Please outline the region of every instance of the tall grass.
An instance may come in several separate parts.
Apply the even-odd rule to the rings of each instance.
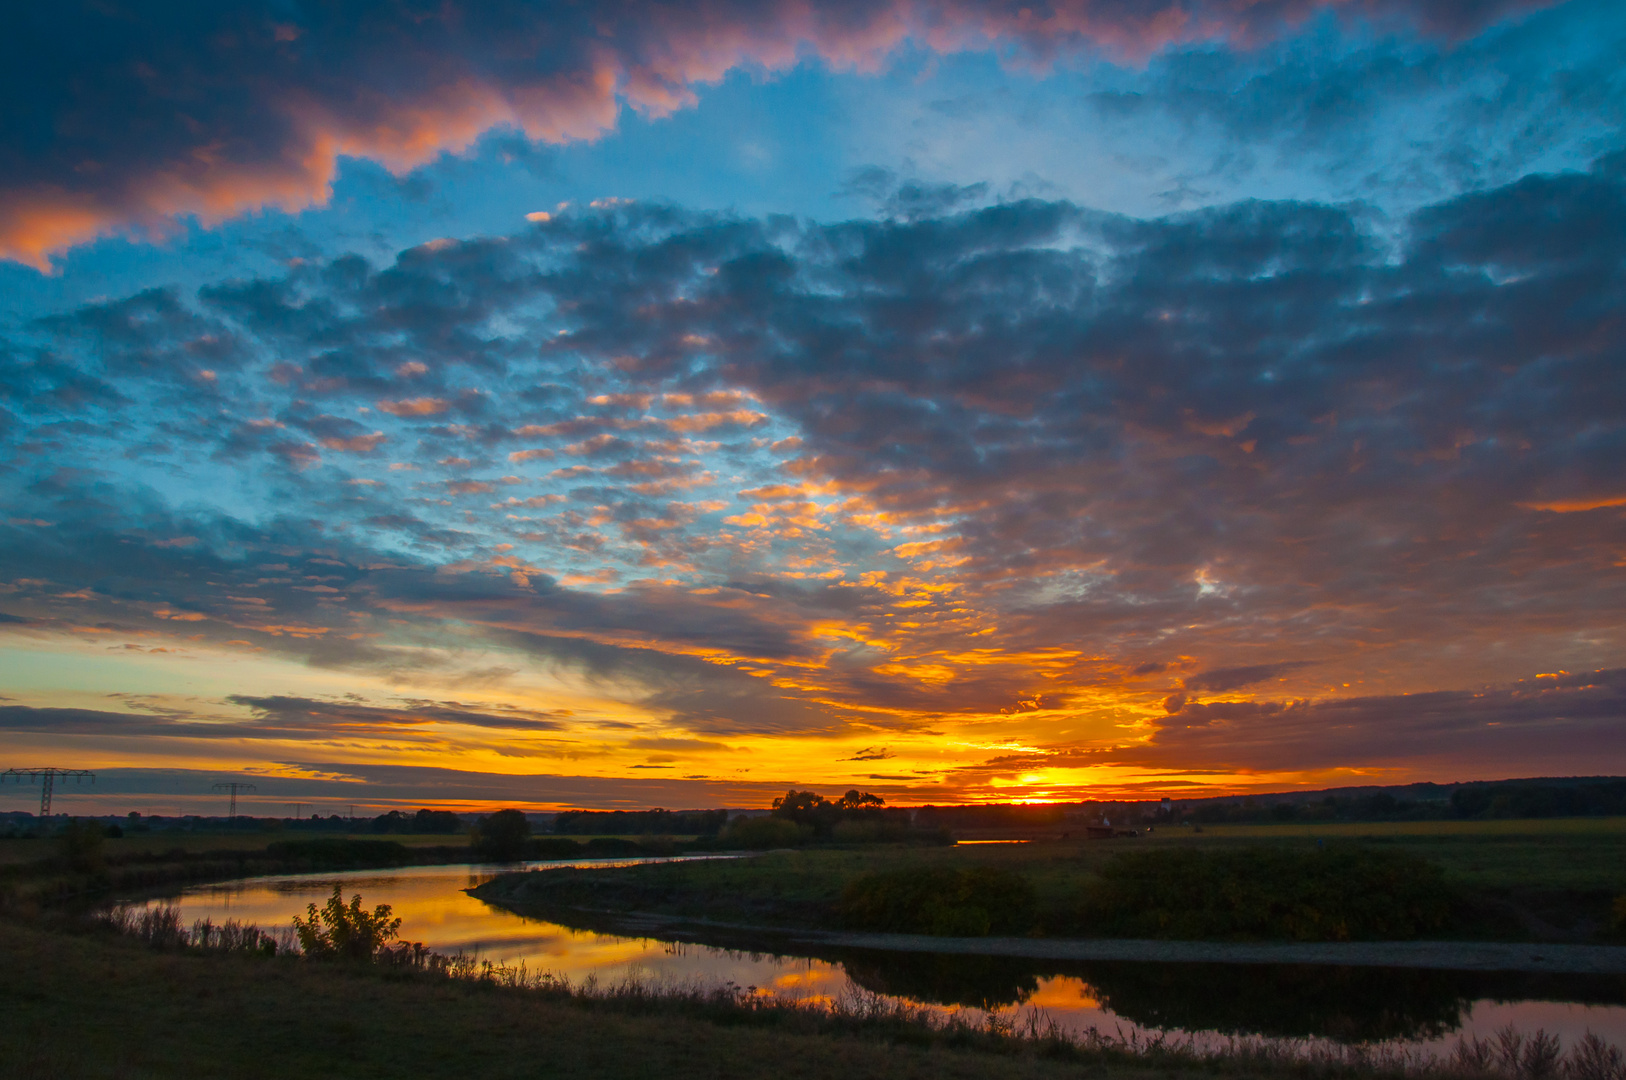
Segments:
[[[94,921],[104,928],[140,941],[152,948],[165,951],[188,949],[209,952],[269,954],[297,952],[297,941],[292,927],[274,932],[263,931],[255,924],[230,920],[217,924],[208,918],[196,920],[188,927],[183,923],[179,909],[171,905],[153,906],[118,906],[98,913]]]

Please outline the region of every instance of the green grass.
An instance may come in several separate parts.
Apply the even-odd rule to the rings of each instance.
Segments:
[[[1474,897],[1481,910],[1473,927],[1458,927],[1455,936],[1520,938],[1600,932],[1609,924],[1611,898],[1626,892],[1626,818],[1472,822],[1410,822],[1351,825],[1222,826],[1203,829],[1166,828],[1140,838],[953,847],[816,848],[773,852],[745,859],[551,872],[489,886],[487,896],[537,905],[612,911],[639,911],[758,925],[838,925],[832,914],[845,887],[870,873],[986,866],[1020,872],[1032,884],[1040,914],[1059,927],[1064,913],[1074,911],[1104,864],[1119,853],[1184,848],[1211,851],[1264,847],[1309,851],[1320,840],[1343,842],[1414,856],[1439,866],[1448,885]]]

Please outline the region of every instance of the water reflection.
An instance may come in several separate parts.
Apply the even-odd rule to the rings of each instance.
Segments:
[[[486,904],[462,892],[513,866],[454,866],[265,878],[188,889],[177,898],[185,918],[239,919],[277,928],[340,885],[347,896],[358,891],[369,905],[386,901],[403,920],[402,935],[444,953],[460,952],[608,984],[630,977],[658,983],[727,983],[806,1000],[828,1000],[858,988],[954,1012],[1039,1007],[1066,1029],[1147,1034],[1162,1031],[1325,1039],[1347,1042],[1401,1041],[1438,1049],[1449,1047],[1459,1033],[1486,1036],[1507,1022],[1529,1031],[1541,1026],[1570,1042],[1589,1031],[1626,1045],[1626,978],[1311,966],[1072,962],[793,946],[766,936],[707,932],[704,941],[631,937],[612,920],[578,913],[520,914]]]

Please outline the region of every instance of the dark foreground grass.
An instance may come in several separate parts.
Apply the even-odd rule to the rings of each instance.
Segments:
[[[0,993],[0,1059],[13,1074],[100,1078],[443,1077],[669,1078],[928,1078],[1175,1077],[1258,1072],[1169,1055],[1165,1061],[1021,1038],[1006,1029],[949,1031],[912,1021],[890,1006],[834,1016],[814,1008],[756,1006],[736,991],[662,993],[634,987],[599,993],[575,990],[559,982],[465,964],[462,974],[307,961],[299,957],[190,950],[158,953],[126,940],[0,923],[0,949],[9,970]],[[1269,1065],[1264,1072],[1285,1075],[1297,1071]]]
[[[398,949],[392,963],[321,962],[263,951],[264,934],[249,926],[222,933],[146,935],[170,949],[158,952],[127,936],[59,932],[0,922],[0,948],[10,975],[0,991],[0,1056],[14,1075],[140,1078],[175,1077],[435,1077],[756,1078],[1032,1078],[1087,1077],[1111,1080],[1249,1077],[1288,1080],[1626,1080],[1626,1062],[1619,1049],[1592,1038],[1565,1054],[1551,1035],[1505,1032],[1496,1040],[1463,1041],[1444,1059],[1402,1049],[1238,1039],[1205,1048],[1180,1040],[1137,1041],[1096,1034],[1068,1038],[1039,1014],[951,1018],[861,992],[833,1001],[783,1001],[729,988],[573,985],[553,976]],[[126,932],[156,920],[125,918]]]

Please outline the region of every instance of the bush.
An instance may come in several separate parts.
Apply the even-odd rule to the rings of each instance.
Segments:
[[[644,846],[635,841],[623,838],[611,837],[597,837],[589,840],[585,846],[585,854],[589,857],[613,857],[636,856],[645,854]]]
[[[293,916],[293,925],[305,957],[316,959],[344,959],[370,961],[396,939],[402,919],[391,917],[391,905],[381,903],[370,914],[362,908],[360,894],[353,895],[348,906],[344,905],[340,886],[335,884],[332,896],[320,911],[314,904],[308,905],[306,920]]]
[[[577,841],[561,837],[544,837],[531,840],[526,852],[529,856],[536,859],[562,859],[577,858],[583,856],[583,845]]]
[[[73,819],[62,830],[58,837],[57,847],[60,856],[72,870],[89,873],[100,871],[103,865],[103,843],[106,832],[98,821]]]
[[[522,811],[515,809],[504,809],[491,814],[481,821],[474,831],[472,848],[482,857],[498,861],[511,861],[521,858],[525,854],[530,836],[530,824]]]
[[[845,821],[837,823],[832,830],[831,839],[838,844],[906,843],[938,845],[949,845],[953,843],[953,836],[944,830],[919,829],[911,827],[908,823],[882,819]]]
[[[1221,851],[1181,849],[1120,854],[1104,866],[1084,898],[1082,916],[1086,931],[1106,936],[1200,939],[1282,938],[1305,941],[1406,939],[1445,928],[1457,901],[1438,867],[1409,855],[1341,845],[1319,850],[1301,851],[1261,848]]]
[[[814,831],[811,826],[803,825],[782,817],[749,817],[739,814],[718,837],[719,847],[758,850],[804,845],[813,837]]]
[[[340,838],[315,838],[286,841],[277,841],[267,845],[265,854],[274,859],[305,863],[318,867],[346,867],[360,865],[376,866],[407,865],[410,853],[405,846],[395,841]]]
[[[985,936],[991,934],[1026,934],[1033,929],[1036,905],[1035,890],[1023,876],[1010,871],[987,867],[967,869],[944,868],[886,872],[866,875],[846,886],[836,910],[844,925],[854,929],[947,936]]]

